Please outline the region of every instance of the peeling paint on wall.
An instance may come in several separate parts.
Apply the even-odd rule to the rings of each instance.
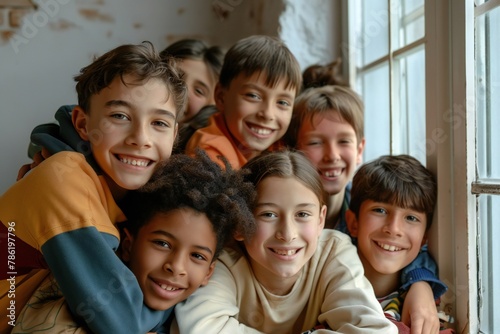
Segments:
[[[80,9],[79,12],[84,18],[90,21],[97,21],[110,23],[114,22],[114,18],[111,15],[107,14],[100,13],[99,10],[95,9]]]
[[[35,35],[39,29],[45,26],[54,31],[62,31],[78,27],[74,23],[64,19],[54,21],[56,16],[64,2],[60,0],[55,0],[42,2],[35,0],[0,0],[0,41],[4,43],[9,41],[16,46],[24,43]],[[78,12],[86,21],[112,23],[115,21],[113,16],[102,12],[100,8],[95,8],[96,6],[101,7],[105,4],[105,0],[76,0],[79,7]],[[112,36],[110,31],[107,36]]]
[[[51,29],[55,31],[62,31],[70,29],[75,28],[78,26],[72,22],[69,21],[64,19],[61,19],[56,22],[53,22],[49,23],[50,30]]]
[[[0,34],[2,42],[8,42],[16,33],[20,29],[22,25],[23,18],[30,13],[34,12],[37,8],[37,6],[33,1],[29,0],[0,0]]]

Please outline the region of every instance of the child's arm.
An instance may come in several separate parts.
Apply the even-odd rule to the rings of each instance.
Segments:
[[[408,290],[403,307],[401,318],[402,322],[412,328],[412,333],[436,333],[440,325],[435,300],[441,296],[447,289],[446,285],[437,278],[437,266],[435,262],[427,251],[427,246],[424,245],[417,258],[405,268],[403,270],[401,275],[402,287],[403,290]]]
[[[428,283],[432,289],[434,295],[434,299],[436,299],[446,292],[447,286],[438,279],[438,271],[436,263],[427,251],[427,245],[424,245],[421,250],[416,259],[403,269],[401,273],[402,290],[409,290],[414,282],[424,281]]]
[[[318,286],[315,290],[316,297],[311,296],[311,300],[323,300],[317,322],[341,333],[379,333],[384,334],[397,333],[397,328],[386,318],[378,301],[375,296],[372,286],[365,276],[363,266],[358,256],[356,247],[352,244],[348,236],[341,234],[331,247],[326,247],[322,252],[327,254],[326,264],[322,271]],[[326,330],[321,329],[313,333],[327,333]],[[328,253],[326,249],[331,249]]]
[[[85,322],[93,332],[128,333],[145,333],[161,321],[163,313],[152,311],[143,304],[141,291],[135,277],[114,253],[119,243],[118,234],[110,218],[119,216],[119,209],[113,209],[111,196],[103,189],[98,187],[102,182],[80,154],[64,152],[54,155],[32,171],[29,175],[16,183],[0,198],[0,221],[5,222],[15,222],[16,238],[21,239],[32,247],[42,252],[50,269],[60,286],[73,314]]]
[[[440,323],[436,306],[433,296],[433,292],[429,284],[423,281],[421,281],[413,284],[406,295],[401,314],[401,321],[409,327],[411,328],[411,333],[416,334],[433,334],[438,333],[440,327]]]

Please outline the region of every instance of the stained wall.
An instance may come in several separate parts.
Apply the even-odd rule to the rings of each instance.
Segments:
[[[53,121],[53,115],[60,105],[77,103],[73,77],[96,56],[124,43],[139,43],[147,39],[160,49],[181,38],[199,38],[210,44],[217,44],[227,48],[239,39],[254,34],[263,34],[281,36],[297,56],[302,66],[315,62],[327,62],[339,54],[337,48],[340,25],[340,1],[336,0],[270,0],[95,0],[0,0],[0,156],[0,195],[15,181],[19,166],[30,161],[27,155],[29,135],[34,126]]]

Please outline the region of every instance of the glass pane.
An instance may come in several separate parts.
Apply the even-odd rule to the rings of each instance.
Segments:
[[[500,131],[498,131],[500,124],[500,59],[497,54],[500,54],[500,40],[498,37],[498,31],[500,31],[500,7],[476,19],[476,99],[477,121],[477,138],[478,168],[479,178],[491,178],[500,179]]]
[[[423,7],[424,5],[424,0],[406,0],[402,1],[404,9],[403,13],[405,16],[410,14],[415,11]]]
[[[392,40],[394,45],[393,49],[401,48],[425,36],[425,22],[424,15],[425,13],[424,0],[405,0],[403,1],[394,2],[395,5],[391,6],[391,11],[396,15],[393,24]]]
[[[500,317],[496,316],[494,311],[500,304],[500,267],[498,264],[500,260],[500,244],[497,237],[500,233],[500,216],[497,209],[500,205],[500,196],[488,195],[479,195],[479,202],[478,222],[480,234],[480,252],[479,257],[480,261],[479,265],[480,267],[478,281],[481,283],[479,299],[480,297],[480,319],[481,333],[498,333],[500,330]],[[496,208],[496,212],[494,214],[494,208]]]
[[[426,144],[425,109],[425,50],[423,46],[414,50],[395,59],[394,67],[395,79],[394,83],[395,87],[395,99],[393,109],[393,154],[410,154],[419,160],[422,164],[426,165]]]
[[[390,111],[389,88],[389,68],[386,62],[383,65],[369,71],[365,72],[361,78],[360,86],[361,88],[360,92],[363,98],[365,109],[364,119],[365,123],[364,127],[366,143],[364,154],[364,161],[368,161],[376,158],[382,155],[391,153],[390,146]]]
[[[360,8],[361,12],[359,25],[361,26],[361,31],[356,33],[356,37],[357,49],[361,56],[360,62],[361,66],[365,65],[388,54],[389,50],[388,35],[389,37],[388,29],[389,25],[388,4],[388,0],[362,0]]]

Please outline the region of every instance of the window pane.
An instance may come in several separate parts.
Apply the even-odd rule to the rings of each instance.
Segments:
[[[395,60],[395,104],[393,110],[393,135],[394,139],[393,150],[393,154],[410,154],[416,158],[425,165],[426,161],[426,145],[425,110],[425,48],[422,46],[408,53],[403,55]]]
[[[393,5],[391,11],[396,15],[393,24],[394,28],[393,33],[393,49],[401,48],[419,39],[424,37],[425,31],[425,23],[424,16],[425,12],[424,7],[424,0],[403,0],[405,1],[392,2],[398,6]]]
[[[376,158],[382,155],[391,153],[390,146],[390,117],[389,84],[389,68],[386,62],[383,65],[369,71],[365,72],[361,78],[360,86],[361,88],[360,92],[363,98],[365,106],[365,125],[364,129],[365,133],[366,143],[364,155],[364,161],[368,161]]]
[[[498,333],[500,330],[500,317],[496,316],[494,311],[500,304],[500,266],[498,265],[500,260],[500,244],[497,237],[500,233],[500,216],[498,213],[498,207],[500,207],[500,196],[488,195],[479,195],[479,204],[478,221],[481,239],[479,258],[481,262],[479,264],[480,267],[478,281],[481,283],[479,300],[480,308],[480,319],[481,333]],[[494,208],[496,208],[496,212],[494,214]]]
[[[424,0],[405,0],[401,3],[403,3],[404,9],[403,13],[404,15],[408,15],[424,6]]]
[[[478,6],[484,3],[490,1],[488,0],[475,0],[475,5]]]
[[[361,32],[356,34],[356,40],[360,45],[358,46],[360,51],[361,57],[360,62],[361,66],[365,65],[383,56],[387,55],[389,51],[388,46],[389,37],[388,29],[389,25],[388,6],[388,0],[362,0],[359,9],[362,14],[357,16],[361,19],[360,25],[361,27]]]
[[[498,31],[500,31],[500,7],[476,19],[476,89],[477,133],[478,168],[479,178],[493,178],[500,179],[500,133],[499,129],[500,123],[500,60],[498,56],[500,53],[500,40],[498,37]]]

